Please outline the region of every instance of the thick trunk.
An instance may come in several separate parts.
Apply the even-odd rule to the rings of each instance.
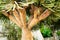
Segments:
[[[33,37],[30,29],[29,31],[27,28],[23,28],[25,29],[22,29],[22,39],[20,40],[33,40]]]

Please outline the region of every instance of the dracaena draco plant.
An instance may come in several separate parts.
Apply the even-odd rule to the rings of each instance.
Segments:
[[[22,32],[22,36],[21,40],[33,40],[33,35],[32,37],[31,30],[33,26],[34,28],[34,24],[35,25],[39,22],[48,17],[51,13],[52,12],[48,9],[47,8],[44,12],[41,7],[37,7],[33,5],[31,5],[31,14],[29,19],[27,23],[26,20],[26,8],[28,7],[23,7],[23,8],[18,6],[17,2],[15,2],[16,5],[14,9],[13,7],[13,10],[8,11],[4,10],[2,11],[5,16],[6,16],[17,25],[21,28]],[[43,38],[42,40],[44,40]]]
[[[22,3],[20,2],[21,4],[24,4],[21,6],[18,5],[17,2],[14,2],[12,6],[9,6],[9,3],[8,6],[6,6],[4,10],[2,10],[2,12],[5,16],[8,17],[10,20],[13,21],[16,25],[18,25],[20,29],[22,30],[22,37],[21,40],[33,40],[33,37],[31,32],[31,30],[37,23],[41,22],[43,20],[46,18],[51,14],[51,11],[56,12],[54,10],[50,9],[51,7],[50,6],[49,7],[44,4],[43,4],[45,2],[43,1],[42,5],[47,8],[44,11],[43,8],[41,7],[40,6],[38,7],[38,6],[35,6],[33,5],[34,2],[32,2],[30,3],[30,2],[27,2],[27,3]],[[26,14],[27,12],[26,12],[26,9],[28,8],[29,5],[30,4],[30,16],[29,16],[29,20],[28,21],[26,21],[26,16],[28,15]],[[44,40],[42,36],[42,40]],[[7,7],[9,7],[8,9]],[[13,7],[13,6],[15,6]],[[10,8],[12,8],[10,9]]]

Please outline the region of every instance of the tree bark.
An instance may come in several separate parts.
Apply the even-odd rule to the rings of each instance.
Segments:
[[[20,40],[33,40],[33,36],[32,35],[31,30],[27,29],[29,28],[26,28],[22,29],[22,39]]]

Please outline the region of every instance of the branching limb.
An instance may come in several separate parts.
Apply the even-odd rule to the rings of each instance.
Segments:
[[[8,17],[9,19],[15,23],[21,28],[21,26],[13,16],[8,14],[4,9],[3,11],[2,11],[4,15]]]
[[[2,10],[2,12],[4,15],[8,17],[10,15],[4,10]]]
[[[28,26],[29,30],[30,29],[40,21],[36,18],[33,18],[29,25]]]
[[[33,19],[33,15],[31,15],[27,24],[31,24],[30,23],[32,20]]]
[[[29,17],[28,24],[28,26],[34,17],[34,11],[36,7],[32,4],[31,5],[30,14],[32,15]]]
[[[39,18],[33,18],[33,19],[28,26],[29,30],[30,29],[40,21],[48,17],[51,13],[51,11],[47,9],[47,10],[43,12],[40,16],[37,17]]]
[[[16,8],[13,12],[13,14],[17,21],[21,26],[22,28],[22,25],[20,17],[17,11],[16,12]]]
[[[48,17],[51,13],[52,12],[48,9],[47,9],[37,18],[40,20],[42,20]]]
[[[17,9],[19,13],[20,17],[23,27],[24,28],[25,28],[27,24],[26,21],[26,11],[23,7],[23,9],[17,8]]]
[[[38,16],[42,13],[39,11],[42,11],[41,8],[35,7],[34,9],[32,5],[32,10],[35,9],[33,12],[35,12],[33,14],[33,18],[32,19],[28,25],[28,28],[31,29],[31,27],[32,27],[39,22]]]
[[[40,12],[38,7],[36,7],[34,11],[34,18],[37,18],[39,14],[39,12]]]
[[[19,6],[17,2],[15,1],[17,11],[18,11],[20,18],[21,23],[23,27],[24,28],[25,28],[27,24],[26,21],[26,12],[24,8],[20,7]]]

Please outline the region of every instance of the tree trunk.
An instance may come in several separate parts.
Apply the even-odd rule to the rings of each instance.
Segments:
[[[33,40],[33,36],[32,35],[31,30],[27,29],[29,28],[26,28],[22,29],[22,39],[20,40]]]

